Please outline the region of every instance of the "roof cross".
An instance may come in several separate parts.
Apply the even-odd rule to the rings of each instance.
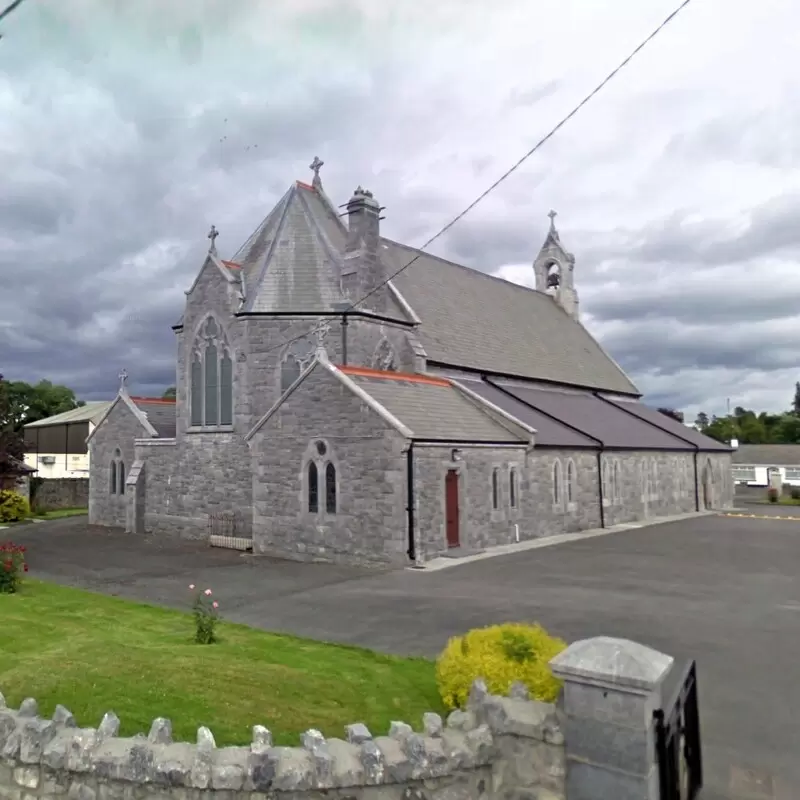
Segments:
[[[551,211],[547,214],[550,219],[551,228],[554,228],[554,223],[556,215],[557,217],[557,212],[554,210],[549,210]]]
[[[126,385],[128,377],[129,377],[126,369],[123,368],[120,372],[118,376],[120,380],[120,391],[126,389]]]
[[[211,241],[211,249],[215,249],[215,241],[219,234],[218,230],[217,230],[213,224],[212,224],[211,228],[207,236]]]
[[[324,163],[318,156],[315,156],[312,162],[309,167],[314,173],[314,181],[317,182],[320,180],[319,175],[320,170]]]

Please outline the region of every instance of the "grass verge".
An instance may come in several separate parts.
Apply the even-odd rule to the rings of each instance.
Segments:
[[[17,706],[24,697],[36,697],[42,714],[50,715],[58,702],[72,711],[80,726],[96,726],[105,711],[114,710],[121,719],[123,736],[147,731],[154,717],[170,717],[176,739],[195,741],[197,726],[206,725],[213,731],[219,745],[249,743],[253,724],[263,724],[272,731],[277,744],[297,744],[299,733],[315,727],[326,735],[341,737],[346,724],[362,720],[376,733],[385,733],[391,720],[404,719],[416,727],[423,712],[442,709],[435,682],[434,663],[423,659],[391,657],[365,650],[263,632],[232,623],[219,624],[220,644],[203,647],[192,643],[193,621],[187,614],[27,579],[20,594],[0,596],[2,643],[0,650],[0,689],[10,706]]]

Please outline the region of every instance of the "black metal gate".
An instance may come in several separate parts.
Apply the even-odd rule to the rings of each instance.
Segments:
[[[703,781],[696,663],[692,660],[687,666],[672,697],[664,707],[654,712],[656,741],[656,752],[658,761],[660,792],[660,800],[694,800],[702,787]]]

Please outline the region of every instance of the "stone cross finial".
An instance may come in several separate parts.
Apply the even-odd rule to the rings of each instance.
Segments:
[[[218,230],[217,230],[213,224],[212,224],[211,228],[207,236],[211,242],[210,249],[215,249],[215,241],[219,234]]]
[[[548,216],[550,220],[551,229],[554,229],[554,225],[555,217],[557,216],[557,212],[555,210],[551,210],[548,214]]]
[[[128,374],[124,367],[120,372],[118,376],[120,380],[120,391],[125,390],[127,385]]]
[[[316,328],[315,333],[317,341],[317,348],[324,348],[325,344],[325,340],[330,330],[330,324],[328,320],[322,320]]]
[[[318,156],[315,156],[312,162],[308,167],[313,171],[314,175],[313,181],[316,185],[320,180],[319,172],[324,163]]]

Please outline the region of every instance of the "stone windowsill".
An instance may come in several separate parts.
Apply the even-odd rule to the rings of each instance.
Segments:
[[[569,502],[567,505],[567,512],[570,513],[575,513],[577,510],[577,503],[575,502]]]
[[[230,433],[234,432],[234,425],[225,425],[223,426],[190,426],[185,432],[189,434],[200,433]]]

